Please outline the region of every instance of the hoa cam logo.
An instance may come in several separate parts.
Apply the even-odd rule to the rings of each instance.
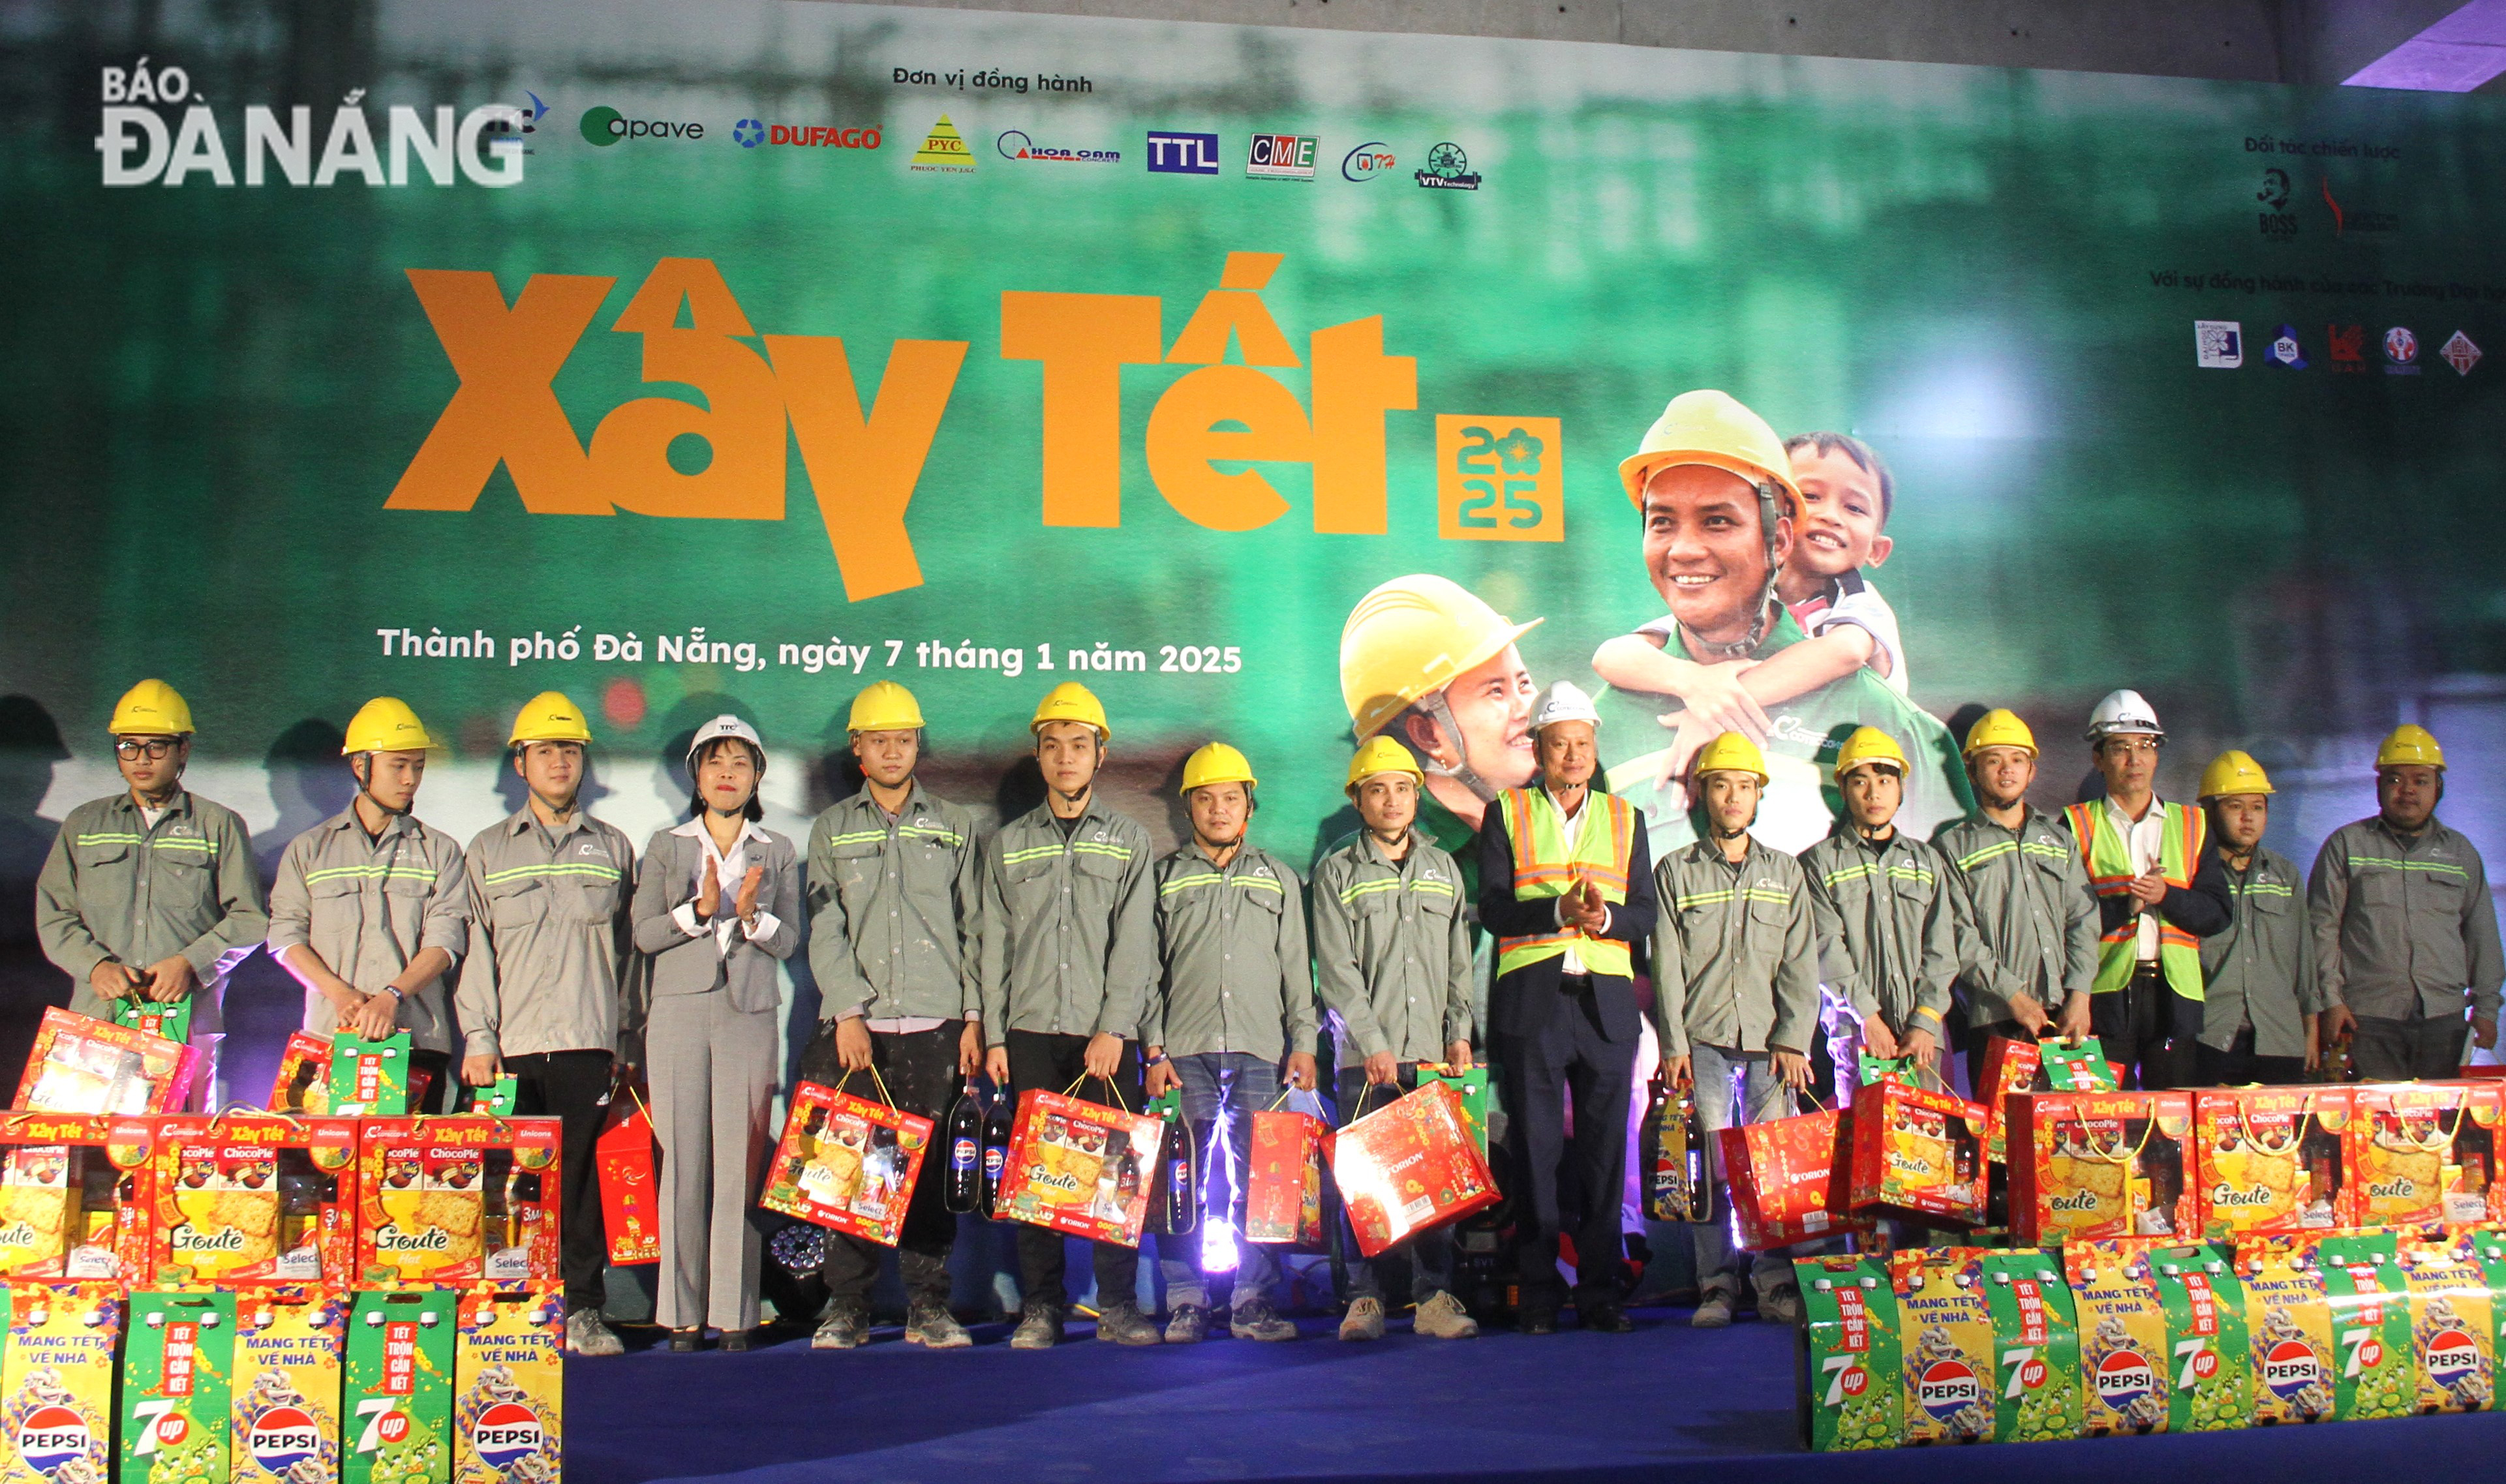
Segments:
[[[1345,180],[1362,183],[1392,172],[1396,162],[1394,155],[1387,143],[1370,140],[1351,149],[1342,161],[1341,172]]]
[[[660,139],[702,140],[705,126],[699,123],[661,120],[629,119],[612,106],[599,105],[586,111],[579,123],[580,131],[587,142],[596,147],[606,148],[627,140]]]
[[[1119,164],[1123,157],[1118,150],[1080,149],[1037,144],[1024,130],[1011,129],[996,135],[996,150],[1003,158],[1021,162],[1050,163]]]
[[[1416,184],[1421,188],[1477,191],[1481,183],[1481,175],[1470,172],[1468,157],[1460,145],[1449,141],[1436,143],[1428,152],[1425,168],[1415,171]]]
[[[184,186],[197,176],[217,187],[261,188],[274,176],[291,186],[330,187],[350,176],[371,187],[404,187],[412,181],[412,162],[435,186],[469,183],[494,189],[522,183],[526,149],[520,136],[538,116],[508,104],[485,104],[461,113],[453,105],[393,106],[384,112],[380,139],[360,87],[345,93],[317,135],[314,108],[301,104],[282,110],[255,103],[241,109],[240,168],[217,115],[193,88],[188,72],[174,63],[152,69],[144,55],[131,65],[101,68],[99,132],[91,143],[101,158],[100,183],[105,187]],[[169,126],[166,109],[181,109]]]

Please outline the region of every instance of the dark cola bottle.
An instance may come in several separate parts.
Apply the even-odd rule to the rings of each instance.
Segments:
[[[955,1099],[947,1117],[945,1136],[948,1159],[945,1192],[946,1209],[952,1213],[973,1213],[982,1207],[984,1193],[984,1108],[974,1080],[968,1078]]]
[[[1167,1147],[1162,1154],[1164,1167],[1162,1231],[1178,1237],[1192,1232],[1197,1224],[1202,1197],[1201,1155],[1189,1119],[1177,1116],[1168,1127]]]
[[[1716,1192],[1708,1153],[1711,1135],[1706,1128],[1694,1084],[1681,1088],[1678,1105],[1679,1115],[1683,1129],[1682,1155],[1686,1171],[1687,1221],[1700,1224],[1721,1220],[1715,1201]]]
[[[982,1170],[982,1209],[987,1217],[996,1217],[997,1199],[1014,1127],[1013,1100],[1004,1092],[994,1098],[989,1113],[983,1125],[981,1147]]]
[[[1666,1127],[1670,1102],[1665,1082],[1658,1077],[1651,1081],[1638,1148],[1641,1151],[1646,1214],[1652,1219],[1665,1221],[1685,1219],[1684,1200],[1676,1185],[1685,1175],[1685,1161],[1676,1159],[1676,1150],[1665,1146],[1665,1135],[1676,1131]]]

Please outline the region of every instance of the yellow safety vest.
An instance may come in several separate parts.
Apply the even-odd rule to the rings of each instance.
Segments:
[[[2100,898],[2128,897],[2135,874],[2128,842],[2112,824],[2102,802],[2073,804],[2065,809],[2094,893]],[[2179,803],[2161,802],[2166,814],[2159,869],[2170,887],[2188,890],[2205,845],[2206,824],[2202,811]],[[2197,1003],[2204,998],[2199,939],[2160,918],[2159,963],[2173,993]],[[2121,990],[2129,984],[2137,961],[2138,916],[2136,910],[2101,937],[2094,993]]]
[[[1586,821],[1577,849],[1567,849],[1561,817],[1554,802],[1539,808],[1530,789],[1501,792],[1496,800],[1512,845],[1513,888],[1516,901],[1555,900],[1579,876],[1593,883],[1605,901],[1614,904],[1626,901],[1636,814],[1631,804],[1614,795],[1593,792],[1587,795],[1586,810],[1599,810],[1599,817]],[[1498,974],[1573,951],[1590,973],[1631,976],[1631,951],[1625,941],[1592,937],[1573,928],[1550,933],[1498,938]]]

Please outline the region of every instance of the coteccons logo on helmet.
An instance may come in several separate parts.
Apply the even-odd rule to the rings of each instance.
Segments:
[[[704,138],[704,125],[700,123],[629,119],[613,107],[599,105],[586,111],[580,122],[580,130],[587,143],[605,148],[629,139],[681,139],[695,141]]]
[[[520,185],[527,152],[520,136],[536,116],[507,103],[484,104],[462,113],[447,103],[427,110],[398,104],[386,109],[380,137],[364,104],[366,88],[350,89],[317,132],[314,109],[302,105],[282,110],[255,103],[241,109],[240,168],[215,112],[199,98],[187,70],[175,63],[156,67],[144,54],[128,67],[102,67],[100,128],[92,143],[101,158],[101,185],[110,188],[189,185],[196,177],[219,188],[258,188],[277,180],[291,186],[330,187],[346,179],[376,188],[410,185],[412,159],[421,178],[441,187],[466,181],[489,188]]]

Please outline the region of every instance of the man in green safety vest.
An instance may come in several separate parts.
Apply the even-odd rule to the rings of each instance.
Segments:
[[[2198,808],[2158,799],[2153,785],[2165,734],[2150,705],[2134,690],[2111,691],[2094,710],[2087,735],[2106,796],[2067,807],[2065,814],[2101,911],[2098,962],[2091,998],[2092,1026],[2108,1060],[2123,1070],[2129,1086],[2157,1089],[2193,1085],[2205,989],[2199,941],[2228,928],[2233,904],[2221,864],[2207,846],[2205,818]]]

